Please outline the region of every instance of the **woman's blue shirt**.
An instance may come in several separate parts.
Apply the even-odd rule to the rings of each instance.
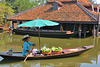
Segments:
[[[23,51],[22,51],[22,54],[24,56],[26,55],[26,53],[29,53],[28,51],[31,51],[30,46],[34,46],[34,44],[33,43],[27,42],[26,41],[23,43]],[[27,51],[27,50],[29,50]]]

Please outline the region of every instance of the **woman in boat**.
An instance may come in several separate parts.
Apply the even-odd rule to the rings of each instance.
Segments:
[[[30,45],[31,46],[35,46],[35,44],[29,42],[30,36],[29,35],[25,35],[23,39],[21,40],[25,42],[23,44],[23,48],[22,55],[25,56],[26,56],[30,53],[31,53]]]

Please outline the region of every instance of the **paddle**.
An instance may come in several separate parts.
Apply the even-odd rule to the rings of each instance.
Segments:
[[[24,60],[24,63],[28,57],[29,57],[30,53],[29,53]],[[34,44],[34,47],[30,50],[32,51],[35,46]]]

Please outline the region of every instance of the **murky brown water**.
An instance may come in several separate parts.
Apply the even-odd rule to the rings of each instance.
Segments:
[[[49,38],[41,37],[41,44],[42,46],[46,45],[48,47],[53,47],[51,46],[59,47],[59,46],[63,48],[69,48],[83,46],[90,45],[94,44],[95,46],[94,48],[88,51],[87,51],[79,56],[67,58],[54,59],[42,60],[27,60],[25,63],[22,61],[13,60],[15,61],[9,61],[5,59],[2,60],[1,56],[0,59],[0,67],[91,67],[89,66],[94,67],[100,67],[100,39],[98,38],[93,39],[92,37],[85,38],[81,39],[77,39],[73,38],[67,39],[63,38],[65,39],[55,38]],[[13,48],[13,51],[22,51],[22,45],[23,43],[21,39],[23,38],[23,35],[16,35],[0,33],[0,52],[5,52],[11,48]],[[35,48],[38,48],[39,47],[38,42],[38,37],[32,37],[30,41],[31,42],[37,44]]]

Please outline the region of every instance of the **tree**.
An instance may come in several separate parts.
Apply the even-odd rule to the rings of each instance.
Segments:
[[[31,8],[36,7],[36,6],[44,4],[44,0],[4,0],[0,1],[0,25],[5,25],[6,22],[7,24],[7,19],[6,21],[7,15],[14,15],[12,14],[17,13],[23,11],[24,11]]]
[[[7,22],[6,17],[7,19],[7,15],[13,15],[14,13],[13,14],[14,10],[13,9],[5,4],[7,2],[3,1],[1,2],[0,3],[0,26],[4,26]]]
[[[43,2],[47,0],[6,0],[7,3],[5,4],[12,7],[13,10],[14,8],[15,12],[16,13],[27,10],[28,9],[35,7],[39,5],[41,5],[45,3]]]
[[[29,9],[33,7],[36,7],[38,5],[36,1],[32,0],[34,1],[26,0],[6,0],[8,6],[11,6],[13,10],[14,8],[15,12],[16,13]]]

